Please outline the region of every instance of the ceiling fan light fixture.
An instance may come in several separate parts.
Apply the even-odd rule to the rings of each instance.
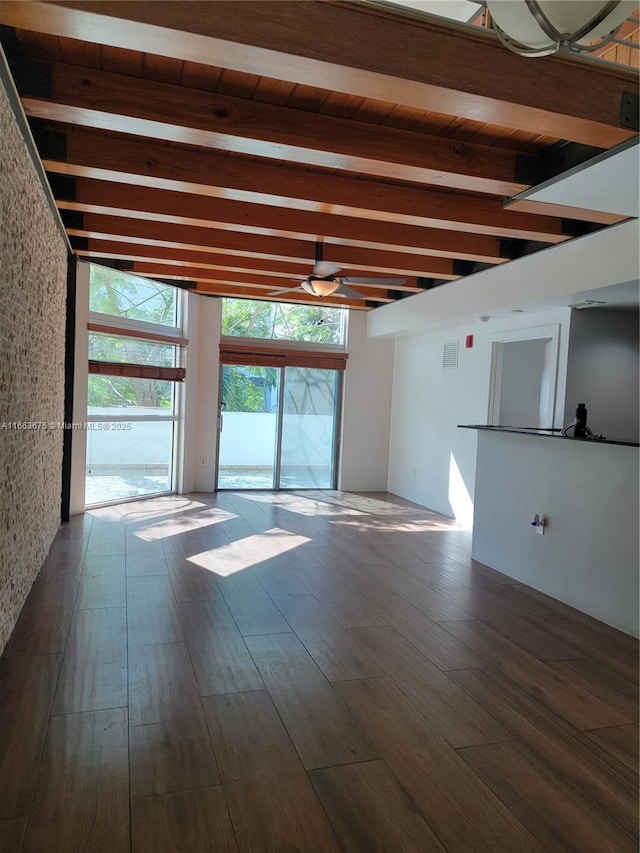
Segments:
[[[333,278],[329,279],[317,278],[309,277],[302,282],[301,287],[307,292],[313,295],[321,297],[333,294],[341,285],[340,279]]]
[[[609,42],[623,23],[637,7],[635,0],[547,0],[487,0],[486,4],[491,16],[493,28],[502,43],[510,50],[523,56],[539,57],[558,53],[583,53],[593,51]]]

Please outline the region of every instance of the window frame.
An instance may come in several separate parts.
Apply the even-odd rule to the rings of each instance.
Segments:
[[[175,326],[88,310],[87,333],[106,334],[115,337],[131,338],[145,341],[155,341],[176,347],[176,363],[184,363],[188,339],[184,337],[182,324],[186,315],[185,291],[176,287]],[[89,414],[89,406],[87,402],[85,418],[87,423],[108,423],[123,422],[154,423],[169,422],[173,423],[172,436],[171,459],[168,474],[169,489],[133,497],[126,497],[88,504],[85,497],[85,509],[114,504],[142,498],[174,493],[177,485],[179,461],[181,457],[180,440],[183,431],[182,414],[182,389],[183,381],[179,379],[169,379],[173,384],[172,406],[168,414],[139,414],[127,413],[127,415]],[[91,297],[91,267],[101,265],[89,262],[89,300]],[[87,377],[87,387],[91,376],[100,375],[100,371],[89,370]],[[121,363],[113,362],[116,372]],[[88,466],[85,453],[85,466]],[[106,360],[104,364],[113,364]],[[135,274],[128,274],[135,278]]]

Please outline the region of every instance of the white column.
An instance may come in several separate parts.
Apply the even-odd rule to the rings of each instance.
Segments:
[[[187,377],[183,395],[181,457],[182,474],[178,478],[178,492],[183,493],[194,491],[212,492],[215,484],[215,464],[217,449],[217,416],[219,369],[219,351],[221,304],[220,300],[189,293],[186,335],[189,340],[187,360]]]

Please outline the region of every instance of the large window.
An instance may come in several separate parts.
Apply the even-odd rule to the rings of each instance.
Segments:
[[[90,272],[90,311],[116,317],[174,327],[178,326],[178,311],[180,291],[176,288],[107,268],[98,266],[92,264]]]
[[[346,310],[317,304],[289,304],[224,298],[222,308],[220,399],[217,483],[219,489],[273,488],[278,489],[314,488],[334,488],[337,480],[336,466],[342,373],[346,367],[345,336]]]
[[[339,410],[340,370],[289,366],[277,368],[223,363],[221,371],[221,385],[224,407],[221,413],[217,487],[221,489],[294,489],[335,487],[336,437]]]
[[[180,381],[185,377],[182,363],[184,342],[179,329],[181,292],[176,288],[91,264],[90,274],[89,371],[88,385],[86,502],[88,506],[173,490],[173,461],[178,417],[177,408]]]
[[[175,346],[167,342],[129,337],[123,337],[112,333],[98,332],[89,332],[89,358],[94,360],[154,365],[169,367],[175,366],[176,357]]]
[[[335,345],[344,345],[347,309],[315,305],[304,305],[228,298],[222,300],[222,334],[228,336]]]

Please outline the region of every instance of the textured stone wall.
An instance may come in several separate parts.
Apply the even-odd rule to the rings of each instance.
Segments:
[[[5,646],[59,524],[63,430],[13,428],[13,423],[63,422],[66,248],[49,209],[3,88],[0,82],[0,652]]]

